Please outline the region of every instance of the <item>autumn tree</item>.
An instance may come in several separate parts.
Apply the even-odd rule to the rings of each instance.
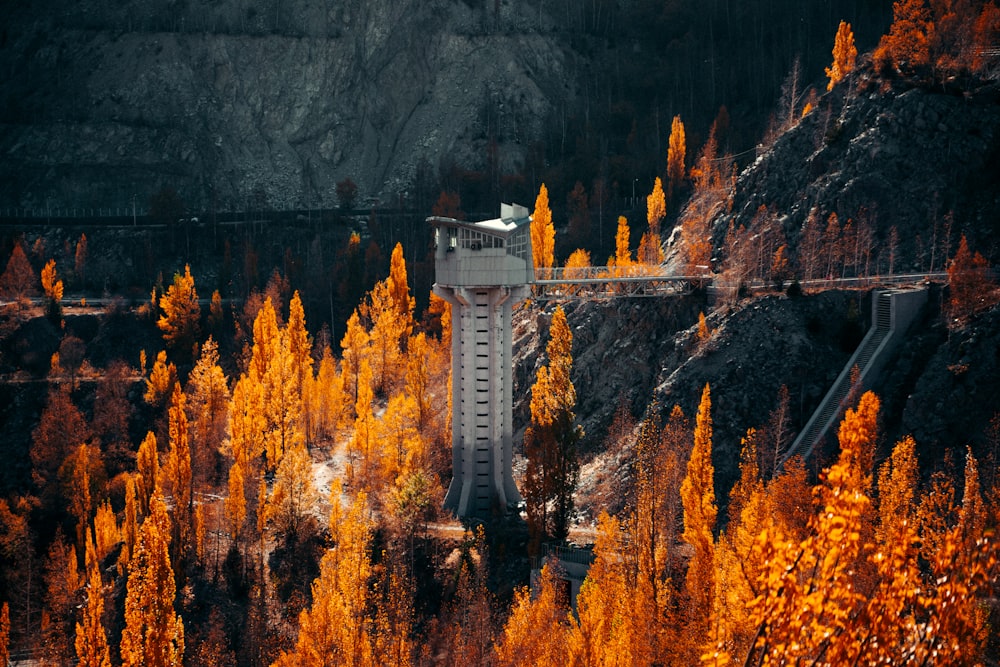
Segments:
[[[562,308],[557,307],[552,316],[549,341],[546,350],[549,364],[539,367],[531,398],[531,422],[525,434],[525,454],[527,461],[524,486],[530,530],[536,546],[543,537],[548,535],[560,540],[566,538],[572,506],[572,495],[576,485],[579,464],[576,458],[576,444],[582,436],[582,428],[574,423],[575,389],[570,378],[572,366],[572,334]],[[553,507],[551,515],[548,508],[551,503]]]
[[[157,441],[154,433],[150,431],[146,435],[137,452],[136,461],[137,473],[139,477],[137,481],[137,493],[139,509],[142,515],[149,515],[149,504],[160,479]]]
[[[143,397],[147,403],[157,408],[162,407],[169,398],[177,381],[177,369],[175,363],[167,361],[167,355],[165,350],[160,350],[148,377],[145,381],[147,387]]]
[[[554,564],[548,564],[543,567],[539,583],[539,594],[533,598],[529,589],[522,588],[516,592],[512,609],[503,630],[503,635],[496,647],[496,656],[500,667],[554,667],[566,664],[568,634],[566,630],[566,621],[568,617],[568,601],[561,596]]]
[[[307,330],[303,305],[298,291],[296,289],[289,304],[289,316],[287,326],[288,343],[292,366],[292,372],[296,389],[301,397],[307,380],[313,376],[312,342]]]
[[[619,216],[617,223],[615,241],[615,254],[607,259],[607,263],[612,277],[622,277],[630,274],[631,268],[634,264],[630,248],[630,228],[626,216]]]
[[[354,433],[348,446],[349,466],[349,480],[353,483],[357,475],[362,488],[369,489],[373,481],[373,473],[377,467],[378,443],[375,430],[376,422],[373,410],[374,395],[371,378],[371,368],[367,358],[362,358],[359,376],[359,389],[355,409]],[[360,470],[356,469],[355,459],[360,459]]]
[[[555,232],[549,202],[548,189],[542,184],[536,199],[530,227],[530,232],[534,266],[537,271],[551,268],[554,264],[554,248]]]
[[[711,223],[714,218],[730,206],[729,191],[733,176],[733,164],[730,156],[719,157],[715,123],[708,137],[690,174],[693,182],[693,192],[680,217],[680,240],[687,271],[691,275],[699,275],[708,272],[713,249]]]
[[[591,266],[590,253],[582,249],[578,249],[573,251],[567,259],[565,266],[564,276],[568,279],[574,279],[587,277],[587,271]]]
[[[368,324],[368,345],[367,356],[371,366],[373,387],[377,395],[386,396],[397,382],[400,374],[402,350],[401,345],[408,328],[412,329],[412,318],[404,316],[397,306],[392,291],[392,284],[388,279],[376,283],[366,296],[359,309],[362,321]],[[409,312],[409,298],[407,293],[401,306],[405,312]]]
[[[656,177],[651,194],[647,196],[647,220],[649,227],[649,234],[659,237],[660,232],[660,225],[666,214],[666,208],[665,197],[660,177]]]
[[[54,664],[68,661],[73,655],[74,616],[77,605],[79,589],[83,582],[79,576],[76,549],[67,542],[59,530],[48,550],[42,575],[44,596],[43,617],[39,643],[46,661]]]
[[[315,430],[309,437],[310,441],[322,440],[333,441],[341,424],[345,411],[344,388],[344,379],[342,374],[337,372],[336,362],[330,348],[328,344],[323,349],[316,378],[312,385],[309,400],[312,405],[310,411],[313,416],[308,425]]]
[[[342,354],[342,373],[344,392],[344,399],[348,408],[349,416],[353,416],[353,410],[359,394],[359,376],[362,359],[366,356],[366,350],[369,339],[368,333],[362,325],[360,316],[356,308],[348,320],[345,333],[340,343]]]
[[[188,377],[186,407],[191,433],[191,456],[195,477],[201,482],[216,482],[219,466],[218,452],[226,435],[230,396],[226,378],[219,364],[218,346],[210,335],[202,347],[200,356]]]
[[[955,255],[948,264],[949,296],[947,307],[950,323],[959,324],[966,322],[973,314],[985,304],[994,286],[989,276],[989,265],[980,253],[972,253],[963,234]]]
[[[192,545],[194,504],[192,462],[187,414],[185,409],[186,397],[178,383],[172,393],[168,410],[169,449],[167,463],[164,469],[168,489],[172,492],[173,518],[172,524],[174,529],[172,539],[178,561],[185,558]]]
[[[15,244],[5,270],[0,279],[0,294],[17,301],[20,308],[20,303],[37,291],[38,280],[20,242]]]
[[[850,24],[841,20],[836,34],[833,52],[833,64],[824,70],[829,80],[827,87],[828,91],[832,90],[835,85],[846,77],[854,68],[857,55],[857,50],[854,43],[854,37]]]
[[[304,431],[302,421],[302,400],[296,384],[295,369],[291,350],[289,345],[287,328],[278,332],[275,353],[261,382],[262,388],[262,402],[264,425],[264,441],[265,467],[270,472],[276,471],[284,454],[295,444],[304,442]]]
[[[313,484],[311,459],[302,441],[297,441],[285,453],[277,469],[272,493],[267,500],[269,517],[274,521],[276,529],[285,537],[286,542],[293,543],[299,538],[301,528],[318,498]]]
[[[96,553],[93,557],[93,565],[88,566],[87,599],[81,621],[76,624],[75,641],[76,654],[81,667],[111,667],[110,654],[106,631],[103,623],[104,605],[103,584],[97,563],[98,559]],[[86,560],[91,564],[92,558],[88,556]],[[91,549],[91,542],[86,548]]]
[[[79,444],[88,440],[90,436],[90,429],[83,415],[73,402],[68,385],[53,385],[49,391],[47,403],[41,414],[38,424],[32,433],[32,445],[30,453],[32,464],[32,478],[45,496],[55,492],[59,469]]]
[[[162,313],[157,322],[157,326],[162,332],[167,345],[187,355],[191,354],[199,334],[200,306],[193,276],[191,274],[189,265],[185,265],[184,274],[175,273],[172,283],[159,301],[159,307]]]
[[[439,198],[432,207],[432,215],[440,217],[452,218],[456,220],[465,220],[465,213],[461,208],[461,198],[458,193],[451,191],[441,191]]]
[[[893,4],[893,21],[889,33],[883,36],[873,54],[873,62],[881,69],[893,68],[905,72],[911,72],[930,63],[929,34],[934,30],[926,0],[896,0]]]
[[[54,259],[50,259],[45,265],[41,272],[41,283],[46,299],[46,313],[51,319],[55,320],[60,318],[62,314],[61,301],[63,297],[63,282],[58,276],[56,269],[56,263]]]
[[[174,608],[176,591],[173,571],[168,551],[170,523],[162,496],[155,494],[150,503],[150,514],[141,526],[134,554],[130,562],[125,603],[125,627],[122,634],[121,647],[122,664],[126,667],[178,667],[182,665],[184,650],[184,629],[182,620]]]
[[[713,534],[716,525],[717,511],[714,487],[714,467],[712,461],[712,427],[710,387],[707,383],[703,390],[697,414],[694,435],[694,443],[687,466],[687,473],[680,487],[684,526],[682,539],[693,547],[693,555],[689,564],[684,584],[684,592],[687,599],[687,641],[693,643],[704,636],[712,606],[712,598],[714,586],[714,558],[715,544]]]
[[[668,142],[667,171],[668,188],[667,193],[667,199],[672,200],[674,194],[684,182],[686,174],[686,143],[685,128],[680,116],[676,115],[673,119],[671,125],[671,130]]]
[[[312,583],[312,606],[299,614],[299,632],[294,651],[281,654],[274,667],[325,667],[333,664],[354,667],[374,665],[372,623],[367,612],[371,601],[368,584],[373,572],[370,551],[373,527],[366,515],[366,493],[358,493],[352,506],[345,511],[341,504],[339,485],[335,485],[330,497],[332,506],[329,526],[334,547],[326,552],[320,564],[320,574]]]
[[[8,664],[9,660],[10,618],[8,601],[4,601],[0,610],[0,664]]]
[[[92,426],[94,433],[99,438],[109,457],[109,463],[115,463],[114,467],[124,468],[125,459],[130,459],[132,446],[129,430],[130,422],[135,410],[128,396],[134,385],[134,370],[121,359],[111,362],[104,371],[97,385],[94,402]]]

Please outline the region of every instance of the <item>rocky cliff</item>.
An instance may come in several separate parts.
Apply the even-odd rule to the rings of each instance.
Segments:
[[[485,158],[485,123],[491,122],[502,138],[501,163],[520,160],[520,152],[535,137],[553,99],[570,99],[563,53],[556,41],[519,27],[546,17],[499,2],[495,15],[456,0],[366,2],[359,0],[331,3],[321,0],[186,2],[157,3],[132,0],[111,7],[99,2],[55,2],[44,15],[23,1],[0,10],[5,27],[0,42],[0,97],[6,109],[0,118],[0,154],[5,155],[0,184],[0,207],[130,207],[137,192],[140,210],[159,187],[171,186],[191,205],[224,209],[268,205],[283,208],[334,204],[336,182],[348,177],[358,182],[362,197],[405,191],[422,158],[436,169],[442,154],[475,164]]]

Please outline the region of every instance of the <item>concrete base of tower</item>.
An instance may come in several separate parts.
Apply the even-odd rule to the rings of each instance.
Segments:
[[[446,286],[435,284],[434,292],[452,304],[452,415],[453,477],[444,506],[460,517],[485,517],[505,514],[522,501],[512,477],[512,395],[511,328],[512,306],[527,297],[529,290],[524,286]]]

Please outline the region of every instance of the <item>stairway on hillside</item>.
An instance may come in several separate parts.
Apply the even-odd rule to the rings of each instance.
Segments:
[[[852,369],[857,366],[859,390],[871,385],[895,342],[905,334],[907,329],[926,299],[926,289],[878,291],[874,296],[872,326],[804,428],[783,457],[782,463],[792,456],[801,455],[804,459],[809,457],[816,446],[821,443],[846,408],[845,402],[852,389]]]

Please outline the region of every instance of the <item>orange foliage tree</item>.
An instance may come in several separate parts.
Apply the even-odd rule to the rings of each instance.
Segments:
[[[184,644],[184,628],[182,620],[174,609],[176,589],[168,550],[170,523],[162,497],[157,493],[151,500],[150,514],[141,526],[134,554],[130,562],[125,603],[125,627],[122,634],[121,647],[122,664],[126,667],[179,667],[183,664]]]
[[[687,473],[680,487],[680,494],[683,507],[684,527],[682,539],[693,547],[694,553],[689,564],[684,584],[684,592],[687,602],[687,630],[684,644],[691,644],[692,651],[698,648],[696,642],[705,636],[713,601],[715,544],[713,534],[716,525],[717,511],[714,488],[714,467],[712,463],[712,428],[710,387],[707,383],[703,390],[696,418],[694,434],[694,443],[687,466]]]
[[[568,600],[561,598],[554,565],[546,565],[542,570],[537,597],[533,598],[529,589],[523,588],[517,591],[511,613],[505,625],[500,643],[496,647],[496,656],[501,667],[556,667],[566,664],[568,634],[566,629],[568,614]]]
[[[530,401],[531,422],[525,434],[525,455],[527,462],[524,486],[529,528],[534,546],[545,534],[563,540],[567,534],[579,464],[576,458],[576,444],[583,435],[582,428],[574,424],[575,416],[573,410],[576,403],[576,392],[570,377],[572,366],[572,334],[562,308],[558,306],[553,313],[550,328],[550,339],[547,345],[548,364],[539,368]],[[548,507],[551,502],[554,510],[550,513]]]
[[[948,264],[949,289],[950,293],[947,310],[951,323],[960,324],[965,322],[980,308],[988,302],[988,298],[994,286],[988,274],[989,267],[987,262],[979,252],[972,253],[964,234],[955,255]]]
[[[668,186],[667,198],[672,199],[674,193],[681,185],[685,179],[686,171],[685,161],[686,157],[686,143],[685,128],[680,116],[676,115],[672,121],[670,134],[668,142],[667,173]]]
[[[533,259],[533,264],[536,269],[550,269],[554,264],[554,245],[555,233],[551,211],[549,207],[549,198],[546,186],[541,184],[535,203],[530,229]]]
[[[27,297],[32,295],[37,289],[38,280],[24,251],[20,242],[16,242],[3,274],[0,278],[0,294],[13,299],[19,303]]]
[[[849,23],[841,21],[836,34],[833,52],[833,64],[824,70],[829,80],[827,87],[828,91],[832,90],[835,85],[849,74],[854,68],[857,56],[857,51],[854,41],[854,36]]]
[[[199,330],[200,307],[193,277],[190,271],[190,266],[186,265],[183,275],[176,273],[171,284],[159,301],[159,307],[162,313],[156,324],[162,332],[167,345],[187,355],[192,354],[194,345],[197,341]]]
[[[873,59],[877,66],[883,69],[893,68],[906,72],[928,65],[930,60],[929,35],[933,30],[930,13],[925,0],[896,0],[893,4],[893,21],[889,33],[883,36],[873,55]]]
[[[92,557],[88,556],[87,561],[94,564],[88,566],[87,599],[81,621],[76,624],[75,641],[76,654],[79,660],[79,664],[85,667],[111,667],[110,654],[106,631],[102,619],[104,611],[103,584],[97,562],[98,557],[95,553]],[[92,547],[89,540],[87,546],[88,552]]]

